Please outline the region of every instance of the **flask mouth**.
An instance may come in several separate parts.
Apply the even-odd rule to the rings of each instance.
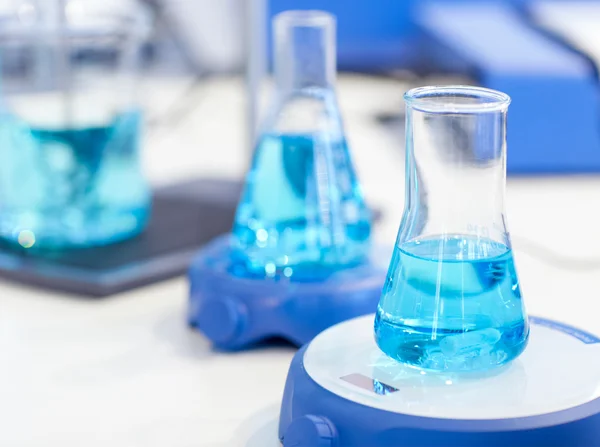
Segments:
[[[510,97],[506,94],[495,90],[472,86],[457,85],[453,86],[425,86],[412,89],[405,93],[404,98],[408,107],[422,112],[433,113],[455,113],[474,114],[486,112],[501,112],[506,111],[511,101]]]
[[[324,27],[331,26],[335,20],[332,14],[319,10],[287,10],[276,15],[275,21],[283,26],[302,27]]]

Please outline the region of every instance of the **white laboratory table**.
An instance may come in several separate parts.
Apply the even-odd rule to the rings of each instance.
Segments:
[[[263,348],[235,354],[214,352],[202,335],[186,328],[184,316],[187,296],[186,278],[180,278],[102,300],[86,299],[0,282],[0,447],[278,447],[276,434],[277,414],[289,362],[295,351],[289,347]],[[559,319],[592,331],[600,330],[600,301],[597,290],[600,276],[600,177],[547,178],[511,178],[508,183],[508,214],[524,296],[530,313]],[[245,168],[242,82],[238,78],[210,81],[192,93],[194,109],[180,124],[153,127],[147,139],[145,161],[150,178],[158,185],[182,177],[202,174],[240,176]],[[396,82],[344,76],[340,82],[340,99],[356,164],[370,202],[385,212],[376,236],[379,242],[392,245],[402,211],[404,174],[401,136],[381,129],[374,120],[374,113],[398,110],[403,86]],[[184,84],[179,80],[152,81],[146,84],[146,100],[153,114],[165,111]]]

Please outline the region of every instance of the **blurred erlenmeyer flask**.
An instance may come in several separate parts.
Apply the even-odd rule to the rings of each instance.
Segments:
[[[274,21],[276,98],[256,146],[251,168],[247,176],[245,190],[238,208],[233,231],[234,245],[243,266],[241,274],[313,278],[363,261],[368,252],[371,226],[370,217],[352,163],[345,137],[335,93],[335,19],[327,13],[318,11],[287,11],[279,15]]]
[[[0,51],[2,98],[0,105],[0,239],[29,248],[64,248],[103,245],[133,236],[145,227],[150,211],[150,191],[140,167],[141,114],[136,99],[136,60],[149,24],[143,9],[133,1],[69,0],[13,1],[10,14],[5,15],[0,30]]]

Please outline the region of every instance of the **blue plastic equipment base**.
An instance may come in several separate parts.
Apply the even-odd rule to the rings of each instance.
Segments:
[[[428,373],[401,365],[385,356],[377,349],[372,336],[373,316],[366,316],[340,324],[325,331],[297,353],[290,367],[280,415],[279,436],[285,447],[452,447],[585,447],[600,446],[600,339],[596,336],[567,325],[539,318],[531,318],[531,341],[523,355],[506,367],[475,376]]]
[[[202,332],[220,349],[231,350],[241,349],[270,338],[282,338],[298,346],[308,342],[323,330],[342,321],[373,312],[377,305],[385,278],[386,270],[372,261],[337,272],[322,282],[297,282],[285,279],[255,279],[233,276],[229,271],[231,254],[229,234],[216,239],[203,248],[192,263],[189,272],[191,288],[188,313],[189,324]]]

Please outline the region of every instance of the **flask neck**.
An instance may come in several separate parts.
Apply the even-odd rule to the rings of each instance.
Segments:
[[[330,14],[319,11],[288,11],[278,15],[274,22],[275,50],[275,74],[276,82],[279,93],[284,95],[308,89],[315,90],[321,90],[333,88],[335,81],[336,64],[335,57],[335,19]]]
[[[413,98],[407,95],[407,146],[406,165],[407,177],[405,223],[401,239],[406,240],[422,237],[456,234],[492,239],[498,242],[509,243],[504,214],[504,200],[506,177],[506,115],[509,99],[504,94],[501,98],[487,97],[483,89],[459,87],[456,92],[437,89],[429,96]]]

